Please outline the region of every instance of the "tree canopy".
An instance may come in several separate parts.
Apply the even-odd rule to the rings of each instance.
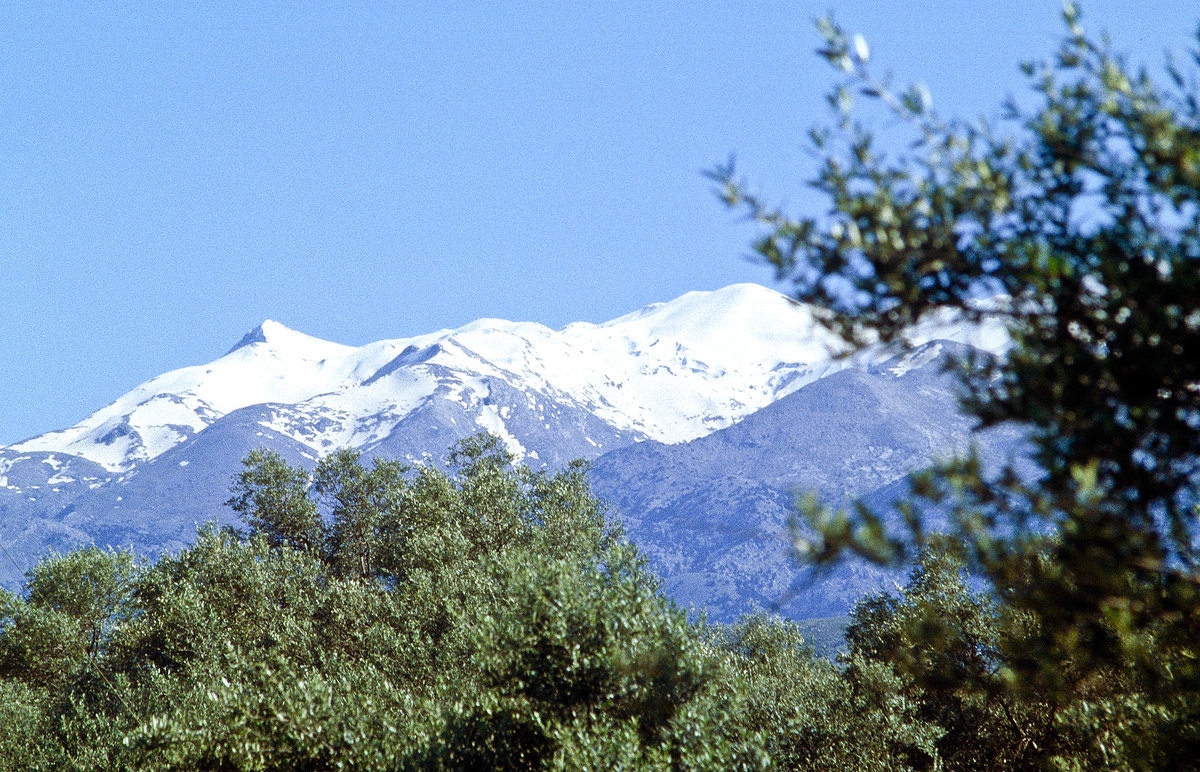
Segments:
[[[879,709],[850,713],[834,665],[815,657],[793,628],[761,619],[750,632],[718,631],[690,618],[661,594],[657,581],[591,495],[581,463],[552,475],[514,466],[498,438],[481,434],[454,448],[450,472],[361,459],[355,452],[335,452],[306,472],[268,451],[252,452],[235,482],[230,505],[244,517],[248,531],[204,527],[191,547],[148,564],[125,553],[89,549],[47,558],[31,571],[23,595],[0,595],[0,769],[315,769],[766,769],[780,756],[781,727],[792,721],[841,740],[853,758],[855,729],[904,742]],[[750,679],[776,696],[769,712],[751,708]],[[791,738],[788,755],[818,763],[820,748]],[[844,718],[833,727],[820,727],[835,712]],[[894,760],[886,745],[874,756]]]
[[[451,473],[334,453],[307,472],[266,451],[250,454],[231,499],[250,530],[203,528],[192,546],[149,564],[125,553],[89,549],[47,558],[31,571],[24,594],[0,596],[0,769],[456,770],[460,769],[867,770],[986,769],[998,759],[1013,767],[1092,763],[1110,745],[1106,720],[1067,720],[1090,709],[1121,710],[1122,685],[1094,685],[1086,697],[1055,701],[1046,689],[1009,693],[995,665],[1038,630],[1033,620],[969,589],[958,553],[948,543],[930,544],[901,595],[864,598],[853,614],[840,664],[816,657],[796,624],[758,615],[731,626],[711,625],[676,608],[588,490],[582,464],[552,475],[514,466],[496,437],[479,436],[455,448]]]
[[[913,497],[899,507],[906,528],[888,531],[885,514],[863,508],[838,514],[816,504],[806,511],[814,536],[796,539],[803,554],[821,563],[848,549],[883,562],[903,562],[926,542],[928,512],[947,513],[952,536],[1007,608],[1027,614],[1037,633],[995,663],[1007,681],[1063,699],[1080,695],[1093,677],[1134,679],[1122,709],[1142,745],[1186,742],[1194,751],[1200,713],[1200,517],[1196,478],[1200,461],[1200,52],[1168,61],[1161,75],[1133,66],[1108,42],[1088,35],[1074,4],[1064,10],[1065,36],[1050,60],[1024,64],[1033,99],[1008,100],[999,121],[953,121],[938,114],[923,86],[899,88],[873,72],[867,43],[826,18],[819,23],[825,44],[819,52],[843,77],[828,96],[834,121],[809,133],[820,167],[811,185],[830,203],[827,212],[792,216],[750,192],[731,164],[712,171],[722,199],[760,225],[754,252],[794,286],[796,297],[822,308],[822,320],[852,343],[899,342],[916,322],[940,314],[1005,319],[1013,344],[1005,357],[976,356],[960,365],[964,407],[983,428],[1005,423],[1024,427],[1035,472],[1022,471],[1017,459],[1002,469],[984,469],[972,455],[914,478]],[[859,115],[861,101],[886,118],[875,123]]]

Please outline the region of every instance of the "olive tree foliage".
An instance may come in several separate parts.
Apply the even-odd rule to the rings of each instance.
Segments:
[[[456,445],[447,470],[380,461],[367,464],[350,451],[330,454],[309,473],[268,452],[254,452],[235,482],[232,506],[245,517],[249,531],[205,525],[193,545],[144,565],[129,555],[91,549],[47,558],[29,573],[25,593],[0,595],[0,770],[341,769],[351,770],[572,769],[752,770],[767,769],[903,769],[912,746],[930,749],[941,731],[913,714],[897,722],[901,680],[877,667],[866,689],[851,690],[833,663],[817,659],[793,630],[763,619],[741,632],[710,628],[674,606],[591,492],[582,463],[549,474],[518,467],[498,439],[483,434]]]
[[[272,546],[287,546],[303,551],[318,552],[324,548],[326,538],[323,524],[314,502],[308,496],[310,480],[304,469],[293,469],[277,452],[256,448],[243,460],[244,470],[239,474],[233,490],[234,495],[227,503],[253,530],[265,532]]]
[[[903,769],[925,769],[940,763],[938,740],[945,732],[940,726],[917,715],[917,703],[906,693],[904,680],[885,662],[870,662],[852,670],[815,657],[794,624],[754,615],[733,626],[719,631],[723,645],[730,651],[748,695],[739,719],[761,729],[773,763],[781,769],[889,771]]]
[[[881,665],[898,674],[899,690],[918,718],[942,728],[927,762],[936,758],[949,769],[972,770],[1039,768],[1055,757],[1077,760],[1078,752],[1056,726],[1065,706],[1033,690],[1017,695],[1006,687],[1002,665],[1010,651],[1021,646],[1032,622],[1027,616],[970,589],[958,548],[940,539],[934,539],[921,555],[899,597],[886,593],[869,596],[856,603],[846,634],[847,647],[840,656],[847,680],[856,685]]]
[[[841,663],[818,659],[795,625],[759,615],[734,626],[709,625],[676,607],[591,493],[582,463],[551,474],[518,467],[497,438],[481,434],[455,447],[447,470],[363,461],[353,453],[333,453],[309,472],[256,452],[233,485],[251,531],[205,526],[188,548],[144,565],[129,555],[90,549],[47,558],[30,572],[25,593],[0,597],[0,770],[239,769],[454,770],[458,769],[875,770],[987,769],[992,761],[1016,768],[1127,766],[1179,767],[1195,749],[1158,742],[1166,723],[1191,727],[1187,704],[1171,705],[1137,686],[1131,673],[1115,669],[1097,679],[1076,663],[1062,669],[1081,684],[1065,696],[1042,684],[1012,691],[1004,665],[1031,650],[1041,630],[1039,617],[968,589],[958,551],[927,549],[901,596],[868,597],[855,609]]]
[[[125,552],[105,551],[93,547],[45,560],[31,569],[27,577],[26,597],[22,599],[4,591],[0,599],[0,675],[20,680],[33,687],[53,686],[67,681],[92,665],[107,652],[113,631],[129,616],[129,603],[142,567],[133,555]]]
[[[951,312],[976,321],[989,314],[1006,320],[1013,345],[1005,357],[976,357],[961,368],[965,408],[984,427],[1007,423],[1026,427],[1038,473],[1021,475],[1012,466],[986,474],[974,457],[943,465],[915,481],[916,500],[901,507],[909,534],[886,532],[880,512],[835,513],[816,505],[807,511],[819,536],[798,546],[817,561],[830,561],[846,548],[886,563],[910,558],[923,542],[922,499],[949,511],[951,531],[968,546],[968,558],[1010,603],[1036,612],[1044,623],[1039,655],[1025,662],[1052,680],[1065,659],[1091,658],[1098,665],[1132,661],[1143,669],[1148,688],[1200,688],[1196,658],[1200,637],[1200,539],[1196,489],[1200,441],[1200,53],[1170,62],[1157,79],[1085,32],[1076,7],[1066,5],[1066,35],[1049,61],[1021,65],[1032,86],[1032,100],[1007,101],[1000,121],[963,122],[939,116],[923,86],[899,89],[872,71],[867,43],[826,18],[818,24],[826,42],[819,53],[845,76],[828,97],[835,120],[809,135],[821,164],[812,185],[829,200],[828,212],[794,217],[750,192],[730,165],[712,171],[723,200],[761,225],[754,252],[794,285],[796,297],[822,308],[822,320],[852,343],[904,342],[906,330],[922,319]],[[864,99],[888,115],[883,124],[901,136],[880,141],[854,105]],[[1187,653],[1163,673],[1164,652]]]

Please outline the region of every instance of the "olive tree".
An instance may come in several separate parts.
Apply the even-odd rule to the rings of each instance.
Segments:
[[[873,71],[867,42],[825,18],[818,25],[825,42],[819,52],[842,76],[829,95],[833,122],[809,133],[820,164],[810,184],[829,202],[827,211],[794,216],[748,190],[731,163],[710,172],[724,201],[759,224],[755,253],[794,287],[796,297],[821,309],[821,320],[853,344],[904,343],[906,331],[921,320],[949,313],[977,321],[988,315],[1005,320],[1013,345],[1004,357],[975,356],[960,365],[965,409],[984,427],[1008,424],[1025,428],[1036,472],[1021,472],[1017,463],[988,471],[971,455],[915,478],[913,499],[901,505],[905,532],[888,532],[883,514],[864,508],[837,513],[816,503],[805,510],[817,536],[796,542],[806,556],[826,563],[848,549],[884,563],[909,560],[925,542],[930,505],[949,513],[949,528],[1002,602],[1035,615],[1038,633],[1001,666],[1011,683],[1080,694],[1088,673],[1115,667],[1136,671],[1138,696],[1166,709],[1161,727],[1196,725],[1200,682],[1200,537],[1196,489],[1200,442],[1200,54],[1169,61],[1159,77],[1134,67],[1105,40],[1098,42],[1085,31],[1077,8],[1065,6],[1065,38],[1048,61],[1022,64],[1033,98],[1005,103],[1001,120],[968,122],[940,116],[923,86],[897,88]],[[888,117],[872,123],[854,103],[865,100]],[[895,134],[877,136],[876,124]]]

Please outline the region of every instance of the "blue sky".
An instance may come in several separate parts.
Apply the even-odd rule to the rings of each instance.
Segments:
[[[821,205],[805,192],[804,131],[823,118],[823,96],[834,75],[811,53],[819,43],[810,19],[827,10],[871,42],[874,61],[893,70],[898,80],[926,82],[944,115],[996,114],[1002,95],[1023,89],[1016,64],[1049,53],[1059,35],[1058,2],[836,2],[653,3],[473,2],[333,3],[6,3],[0,13],[0,95],[0,444],[72,424],[138,383],[166,370],[212,360],[267,317],[316,336],[354,345],[454,326],[485,316],[538,321],[556,327],[575,320],[599,321],[684,292],[748,280],[771,285],[771,272],[744,260],[751,231],[717,204],[700,172],[736,153],[745,176],[799,210]],[[1137,59],[1158,65],[1166,48],[1185,49],[1200,17],[1194,2],[1107,2],[1084,3],[1085,26],[1106,29]]]

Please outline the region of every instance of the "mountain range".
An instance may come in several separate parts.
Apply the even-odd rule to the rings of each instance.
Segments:
[[[750,609],[777,606],[795,618],[844,612],[856,597],[888,580],[888,575],[864,565],[846,564],[831,574],[806,579],[788,555],[788,517],[796,491],[812,490],[836,504],[857,496],[892,497],[905,476],[937,456],[961,450],[972,437],[971,423],[958,409],[954,380],[942,365],[974,348],[1001,356],[1008,339],[998,321],[972,325],[944,316],[911,331],[908,350],[875,346],[849,355],[840,340],[819,324],[813,310],[763,286],[744,284],[655,304],[605,323],[575,323],[556,331],[535,323],[482,319],[462,327],[355,347],[319,340],[269,320],[245,335],[227,354],[207,364],[183,368],[151,379],[72,426],[0,448],[0,582],[11,588],[42,554],[88,544],[130,547],[151,555],[186,545],[200,522],[236,523],[224,503],[244,455],[265,446],[306,467],[336,448],[436,465],[455,441],[485,430],[500,436],[521,463],[554,469],[577,457],[593,461],[592,482],[679,601],[726,620]],[[975,438],[990,456],[1012,456],[1021,444],[1018,435],[993,433]]]

